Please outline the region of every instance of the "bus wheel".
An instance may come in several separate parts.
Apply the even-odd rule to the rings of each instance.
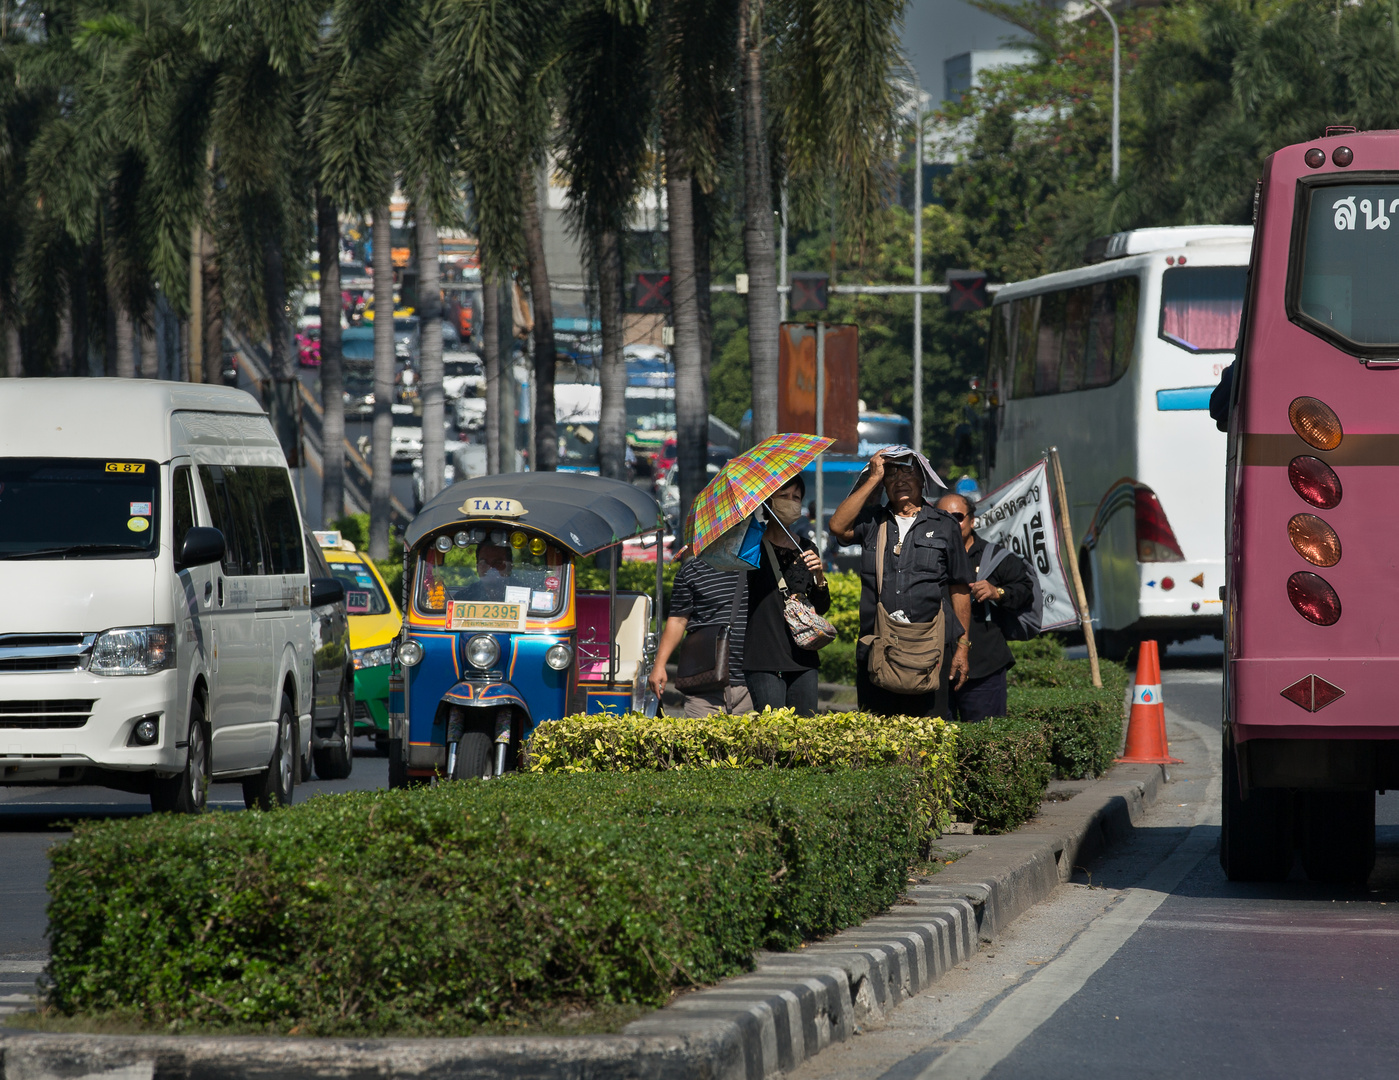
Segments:
[[[1284,881],[1290,873],[1293,859],[1288,792],[1281,790],[1256,788],[1250,791],[1247,799],[1242,798],[1236,757],[1231,740],[1225,738],[1223,750],[1221,860],[1223,870],[1231,881]]]
[[[1317,882],[1363,884],[1367,881],[1375,863],[1375,797],[1373,792],[1333,791],[1307,791],[1300,795],[1302,850],[1303,865],[1309,879]]]
[[[493,771],[493,742],[486,733],[479,731],[468,731],[463,734],[459,742],[453,779],[487,778],[491,776]]]

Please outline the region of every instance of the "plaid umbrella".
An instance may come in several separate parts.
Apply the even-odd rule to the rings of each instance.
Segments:
[[[784,433],[773,436],[726,462],[696,498],[689,517],[687,531],[696,554],[753,513],[761,503],[798,474],[835,441],[830,438],[794,433]]]

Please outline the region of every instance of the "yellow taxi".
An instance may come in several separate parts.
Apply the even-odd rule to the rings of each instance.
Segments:
[[[337,532],[316,532],[317,539],[332,574],[344,587],[352,656],[354,666],[355,716],[355,734],[371,736],[382,753],[386,748],[389,735],[388,698],[393,644],[399,633],[402,620],[400,610],[374,563]]]

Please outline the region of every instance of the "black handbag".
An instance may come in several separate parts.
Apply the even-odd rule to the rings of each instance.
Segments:
[[[686,694],[699,694],[722,690],[730,683],[730,645],[733,622],[737,618],[746,580],[741,577],[735,586],[728,622],[707,624],[690,629],[678,652],[675,688]]]

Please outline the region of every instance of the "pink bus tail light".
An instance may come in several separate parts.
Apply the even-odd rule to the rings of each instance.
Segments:
[[[1341,614],[1341,604],[1338,594],[1324,578],[1312,572],[1299,571],[1292,574],[1287,581],[1288,597],[1299,614],[1312,623],[1323,626],[1329,626],[1337,622]]]
[[[1302,396],[1293,400],[1289,407],[1289,419],[1297,435],[1310,445],[1324,451],[1334,450],[1342,441],[1343,431],[1338,416],[1328,405],[1314,397]]]
[[[1324,509],[1332,509],[1340,503],[1343,492],[1339,477],[1329,465],[1317,458],[1309,455],[1299,455],[1290,462],[1288,468],[1289,479],[1297,494],[1312,505]]]
[[[1156,494],[1144,485],[1138,485],[1135,490],[1135,526],[1138,562],[1169,562],[1184,561],[1183,553]]]
[[[1289,538],[1297,553],[1315,566],[1330,567],[1338,563],[1341,557],[1341,545],[1337,532],[1326,522],[1314,514],[1302,513],[1291,518],[1288,525]]]

